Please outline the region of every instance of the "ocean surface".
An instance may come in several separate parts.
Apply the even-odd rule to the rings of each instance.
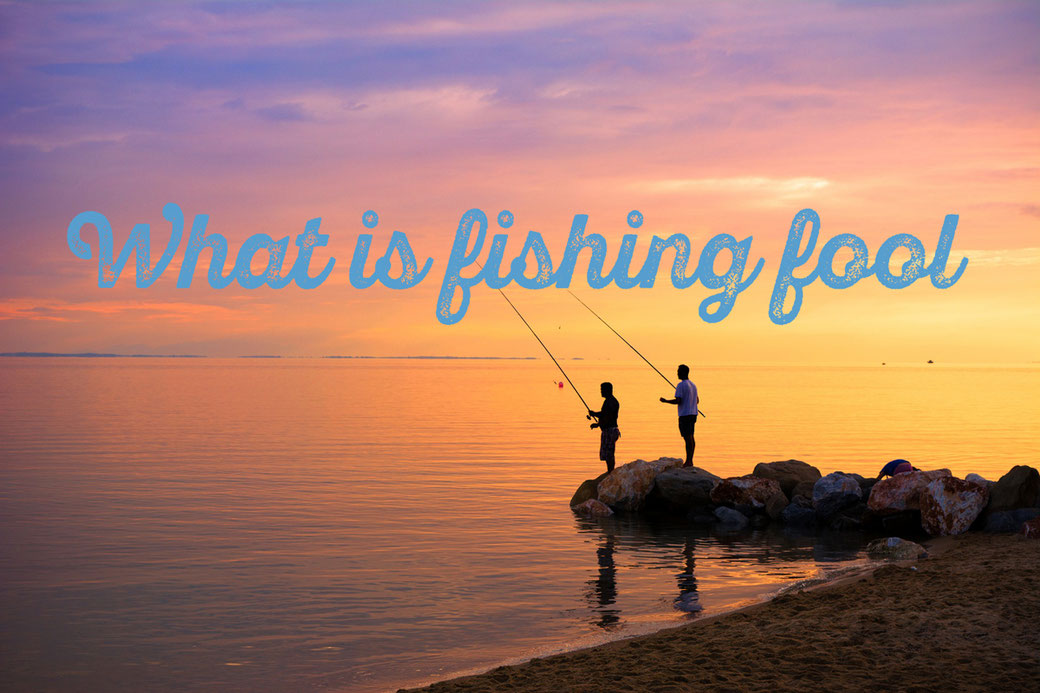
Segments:
[[[580,481],[600,474],[597,433],[590,431],[580,402],[547,360],[507,360],[0,358],[0,686],[4,691],[185,690],[268,691],[383,691],[674,625],[755,601],[796,581],[829,575],[863,561],[863,537],[772,531],[729,533],[624,518],[590,521],[575,518],[566,503]],[[693,370],[707,417],[698,422],[696,464],[723,476],[749,473],[757,462],[797,458],[821,468],[874,475],[885,461],[902,456],[922,468],[946,468],[996,479],[1016,463],[1035,464],[1040,442],[1040,368],[922,365],[876,366],[717,366]],[[564,366],[593,408],[599,408],[598,383],[610,379],[621,404],[618,462],[683,455],[673,409],[657,401],[672,392],[656,374],[638,363],[567,361]]]

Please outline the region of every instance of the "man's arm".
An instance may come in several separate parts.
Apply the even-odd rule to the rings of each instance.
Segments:
[[[668,399],[661,397],[660,402],[668,404],[676,405],[680,405],[683,401],[681,397],[678,397],[674,399]]]

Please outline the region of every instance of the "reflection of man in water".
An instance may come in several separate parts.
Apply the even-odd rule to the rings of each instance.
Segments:
[[[608,530],[604,535],[603,545],[597,548],[598,576],[588,582],[590,587],[589,594],[590,600],[595,602],[593,609],[599,616],[598,620],[593,620],[593,624],[604,629],[610,629],[620,622],[619,610],[608,608],[614,604],[617,598],[616,569],[614,561],[614,546],[615,540],[613,532]]]
[[[606,462],[607,472],[612,472],[615,466],[615,446],[620,434],[618,427],[619,402],[613,395],[613,387],[611,382],[603,382],[601,386],[601,394],[604,398],[602,410],[598,412],[588,411],[588,417],[596,417],[599,421],[590,425],[593,429],[599,427],[601,431],[600,452],[599,458]]]
[[[676,576],[679,589],[679,595],[674,601],[675,606],[678,610],[690,613],[700,611],[704,608],[700,605],[695,572],[694,543],[693,538],[686,536],[683,553],[684,559],[684,571]]]

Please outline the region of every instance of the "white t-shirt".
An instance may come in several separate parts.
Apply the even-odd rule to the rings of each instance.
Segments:
[[[679,382],[675,391],[675,398],[682,400],[678,407],[678,416],[694,415],[698,413],[698,404],[699,402],[696,385],[691,381],[687,379]]]

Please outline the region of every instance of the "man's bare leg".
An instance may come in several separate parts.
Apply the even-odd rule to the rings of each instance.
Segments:
[[[695,439],[693,435],[691,435],[684,438],[686,453],[686,459],[683,467],[692,467],[692,460],[695,449]]]

